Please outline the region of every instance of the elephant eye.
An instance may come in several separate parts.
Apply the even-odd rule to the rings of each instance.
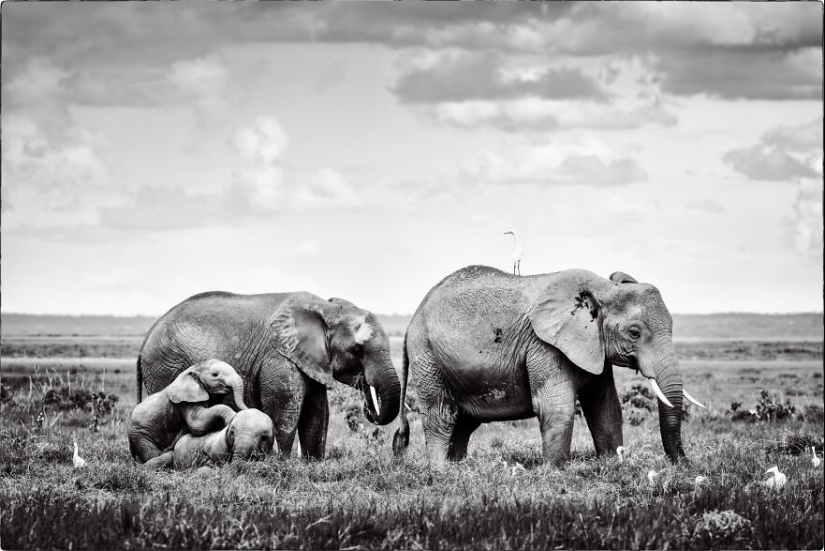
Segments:
[[[638,328],[634,326],[629,329],[629,333],[632,338],[635,339],[639,339],[641,336],[641,332]]]

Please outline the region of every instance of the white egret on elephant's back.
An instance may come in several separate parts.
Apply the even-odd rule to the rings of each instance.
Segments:
[[[524,254],[524,249],[522,245],[518,242],[517,234],[515,230],[510,231],[504,232],[505,236],[506,234],[512,235],[514,240],[512,256],[513,264],[513,272],[515,276],[517,271],[520,276],[520,264]]]

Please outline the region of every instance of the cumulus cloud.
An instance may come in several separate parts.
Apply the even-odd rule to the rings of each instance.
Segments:
[[[231,181],[221,189],[205,193],[179,184],[153,184],[141,186],[112,204],[100,206],[97,210],[100,227],[122,230],[161,231],[220,225],[242,225],[247,221],[289,212],[304,212],[314,210],[355,207],[361,204],[360,198],[342,173],[333,169],[305,170],[284,167],[283,156],[289,144],[288,135],[277,119],[271,116],[260,116],[249,125],[238,128],[228,139],[237,154],[238,166]]]
[[[647,173],[634,159],[618,154],[597,140],[588,140],[577,143],[548,142],[536,144],[516,140],[503,151],[485,151],[462,167],[462,179],[471,185],[498,184],[517,184],[560,185],[565,184],[609,186],[643,181],[647,179]]]
[[[42,221],[65,217],[74,210],[79,219],[88,218],[98,204],[109,196],[112,190],[109,184],[109,168],[97,152],[103,145],[100,137],[72,125],[65,128],[57,135],[49,133],[32,120],[13,114],[4,116],[2,150],[3,211],[9,213],[20,210],[20,216],[33,212],[63,212],[61,216],[43,217]],[[92,192],[83,194],[77,192],[82,189]],[[12,216],[13,225],[18,217]]]
[[[823,124],[822,118],[799,126],[780,126],[766,132],[754,146],[732,150],[725,153],[722,158],[732,169],[754,180],[769,181],[791,181],[797,178],[821,177],[823,140],[822,136]]]

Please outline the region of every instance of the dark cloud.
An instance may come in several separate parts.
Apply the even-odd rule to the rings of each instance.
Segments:
[[[709,49],[692,52],[686,52],[678,56],[664,56],[654,65],[663,75],[662,85],[663,91],[678,95],[707,94],[729,99],[793,100],[822,99],[822,68],[821,49],[818,54],[819,62],[815,64],[796,63],[787,51],[755,51],[743,49]]]
[[[771,129],[762,136],[757,144],[751,147],[732,150],[725,153],[722,158],[732,169],[754,180],[767,181],[788,181],[800,178],[821,178],[822,147],[823,119],[818,119],[804,125],[790,126],[784,125]]]
[[[523,97],[537,97],[551,99],[585,98],[603,100],[607,95],[593,79],[576,70],[564,68],[547,68],[529,80],[511,78],[506,80],[502,73],[502,58],[487,54],[472,54],[452,57],[426,68],[414,68],[402,74],[390,89],[404,103],[433,103],[482,99],[513,99]]]
[[[754,180],[769,181],[785,181],[800,177],[816,177],[816,172],[781,148],[773,146],[757,145],[750,148],[733,150],[723,154],[723,161],[736,171]]]

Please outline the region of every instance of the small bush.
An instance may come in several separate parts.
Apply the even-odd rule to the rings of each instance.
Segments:
[[[651,412],[657,409],[656,399],[651,392],[646,386],[639,384],[634,384],[630,390],[623,392],[620,398],[622,404],[625,405],[629,404],[633,407],[639,409],[643,409]]]
[[[103,391],[95,393],[88,388],[75,386],[62,385],[57,387],[48,389],[43,396],[43,406],[49,406],[55,409],[64,411],[79,410],[87,410],[98,413],[105,416],[111,413],[119,399],[116,395],[106,395]]]
[[[767,448],[770,451],[776,452],[781,454],[798,456],[799,455],[809,453],[810,447],[813,447],[822,452],[825,441],[822,437],[818,437],[810,433],[794,432],[783,438],[781,442]]]
[[[13,392],[10,387],[2,384],[0,384],[0,404],[6,407],[15,407],[16,403],[13,397]]]
[[[750,521],[731,510],[721,511],[716,510],[704,513],[702,518],[696,525],[694,529],[694,538],[706,540],[719,544],[723,541],[726,543],[733,544],[746,541],[752,536],[752,525]]]

